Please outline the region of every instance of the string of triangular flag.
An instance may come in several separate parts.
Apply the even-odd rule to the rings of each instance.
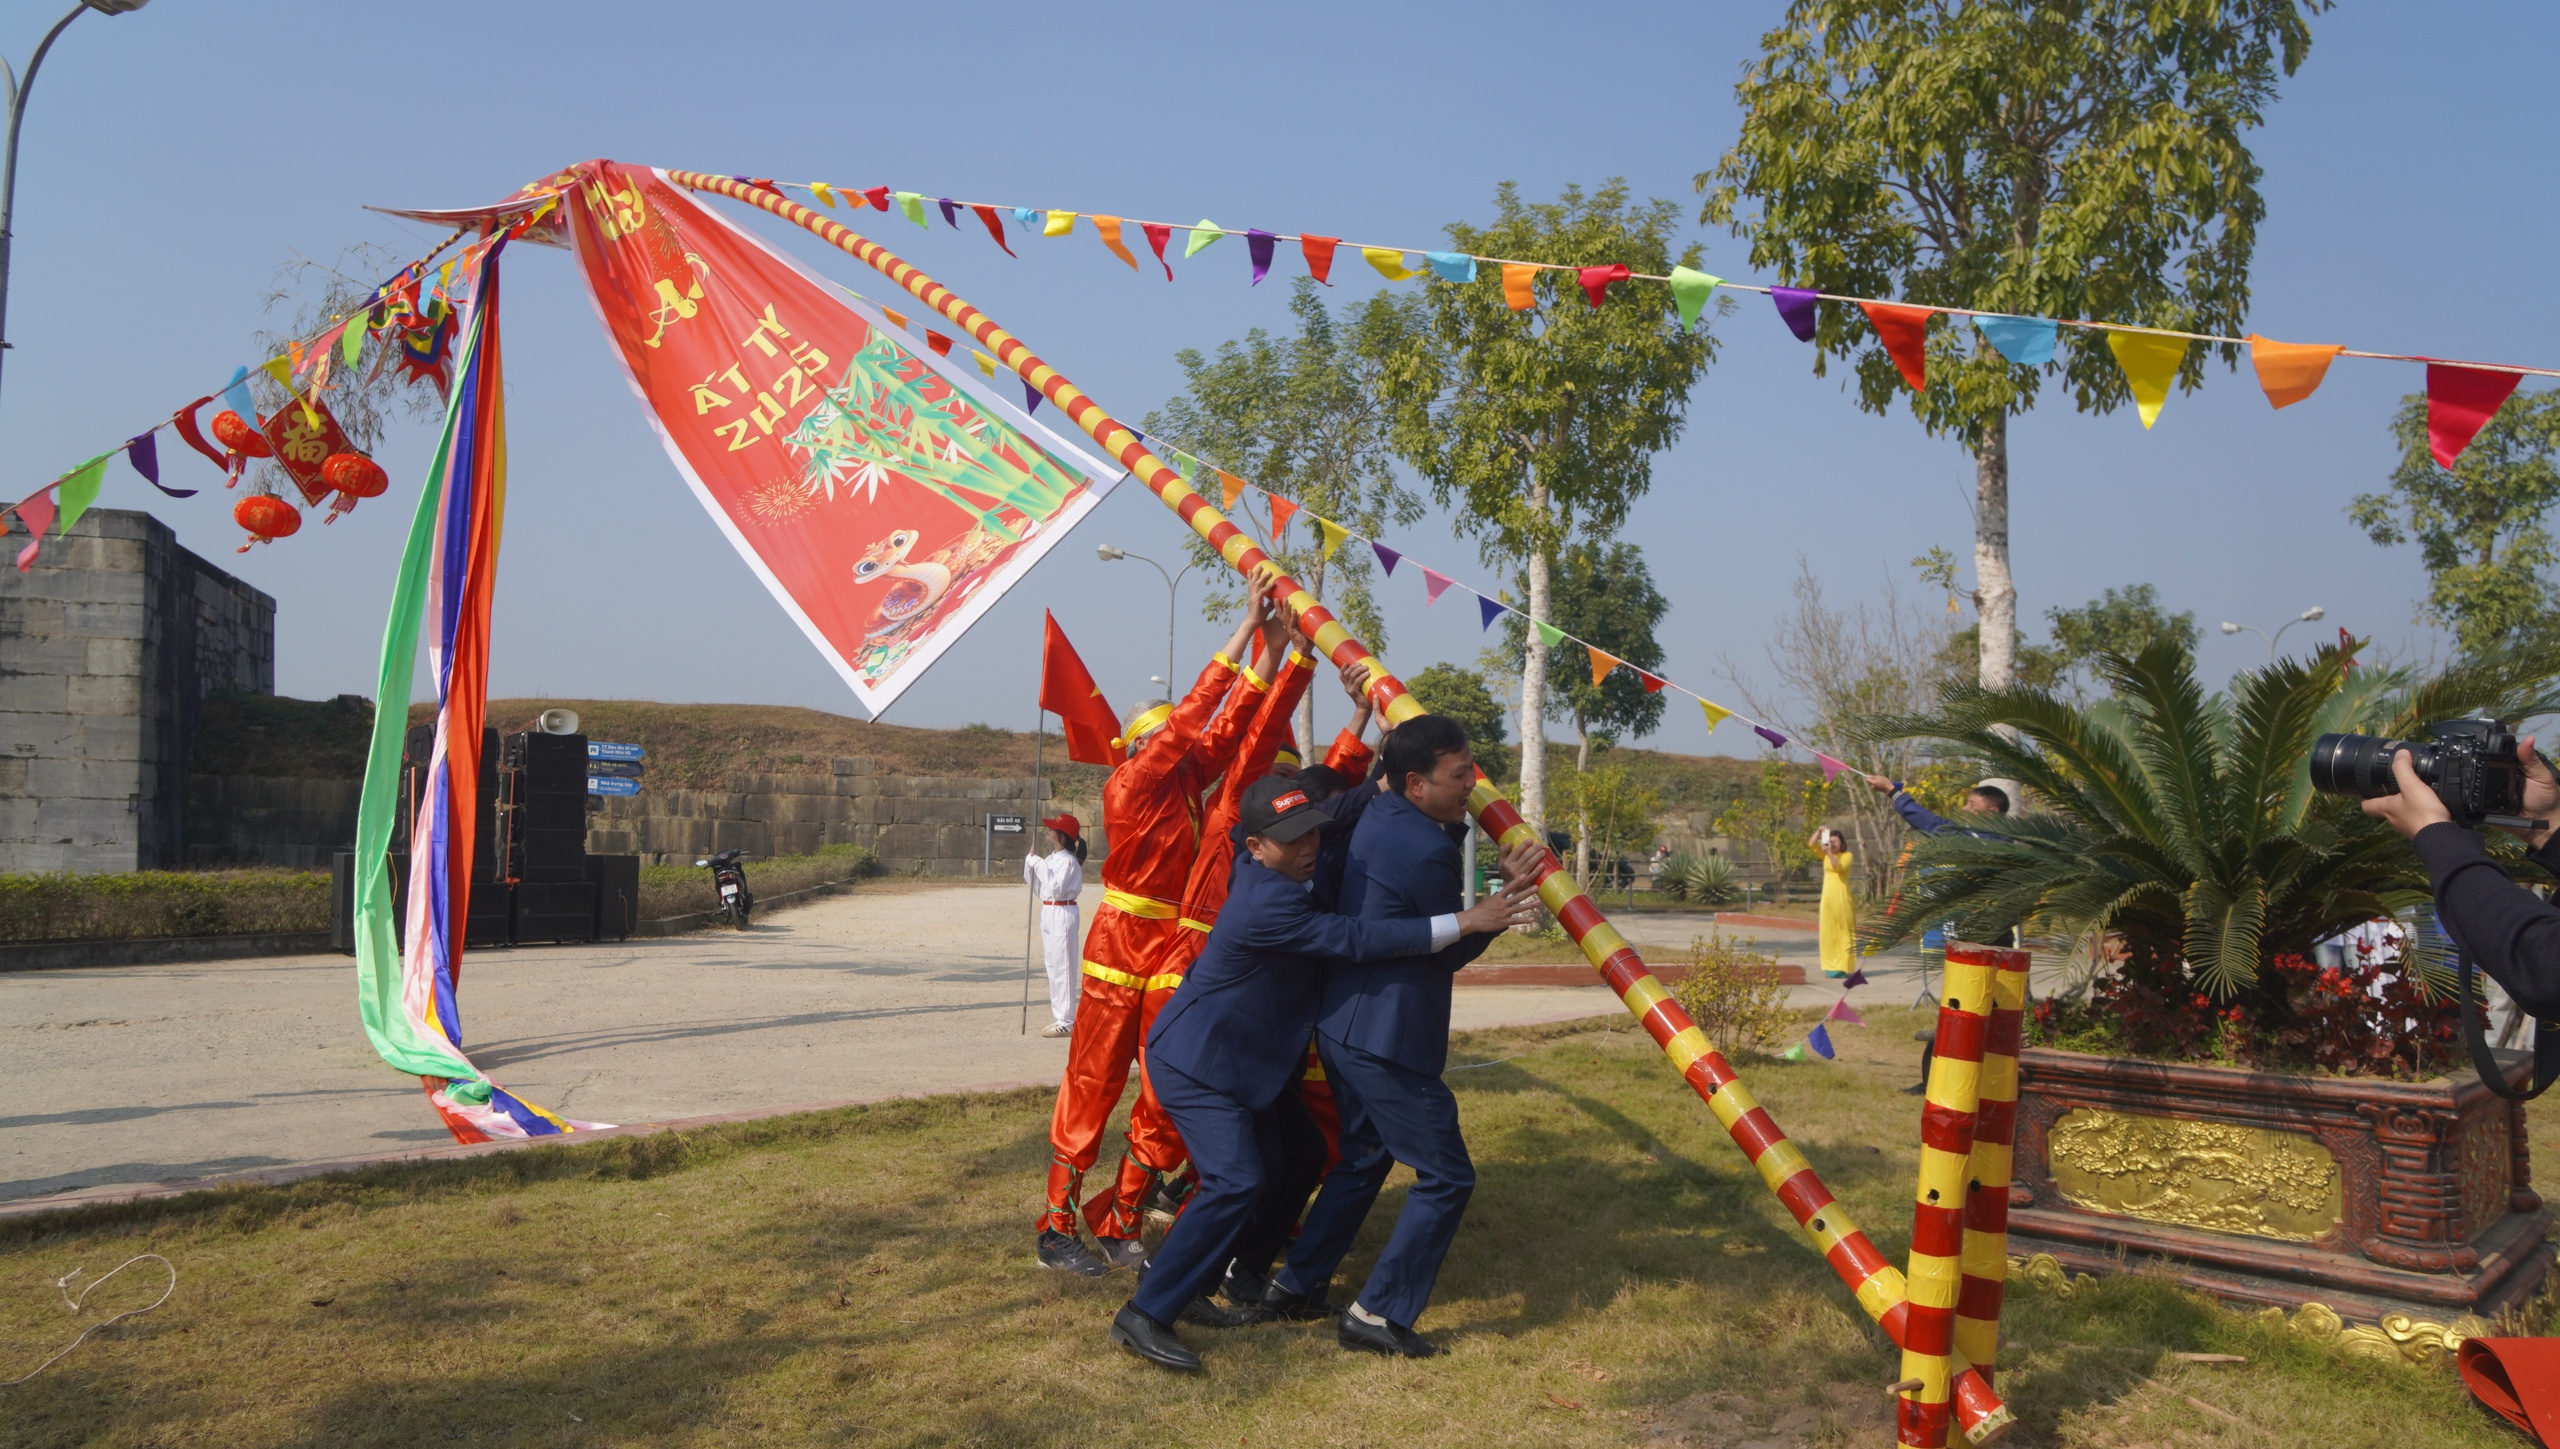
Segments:
[[[2083,319],[2049,318],[1836,294],[1798,287],[1733,281],[1680,265],[1663,275],[1634,271],[1626,263],[1592,266],[1343,241],[1337,236],[1226,228],[1205,217],[1194,223],[1154,221],[1098,213],[963,201],[895,189],[749,179],[744,183],[775,192],[802,190],[822,205],[894,210],[929,231],[928,204],[954,229],[966,210],[1008,255],[1015,255],[1004,224],[1009,216],[1027,237],[1066,238],[1086,219],[1108,250],[1133,270],[1142,270],[1124,232],[1136,226],[1170,282],[1175,275],[1167,251],[1174,232],[1185,232],[1184,261],[1231,235],[1245,238],[1252,286],[1270,274],[1279,243],[1296,242],[1309,276],[1328,286],[1336,254],[1347,245],[1387,280],[1432,279],[1463,285],[1498,274],[1508,307],[1521,312],[1538,306],[1534,282],[1541,272],[1567,272],[1593,309],[1604,305],[1614,284],[1633,281],[1664,283],[1683,326],[1692,329],[1715,291],[1766,294],[1786,327],[1802,342],[1816,339],[1821,303],[1857,306],[1911,388],[1926,387],[1926,333],[1932,318],[1969,319],[1987,343],[2014,365],[2041,366],[2052,362],[2061,327],[2102,332],[2135,400],[2142,427],[2154,426],[2192,343],[2247,347],[2262,390],[2275,409],[2309,398],[2338,357],[2425,364],[2431,452],[2448,469],[2525,376],[2560,377],[2560,369],[2348,348],[2343,344],[2283,342],[2253,333],[2239,337]]]
[[[421,309],[445,307],[457,270],[467,277],[493,240],[485,237],[442,265],[428,291],[429,267],[470,232],[459,227],[424,254],[401,267],[367,294],[354,313],[334,314],[311,336],[287,341],[284,351],[252,368],[239,365],[223,387],[185,404],[143,431],[71,469],[16,502],[0,506],[0,533],[14,517],[30,536],[14,560],[21,573],[33,569],[44,538],[65,536],[99,497],[109,463],[121,453],[140,476],[167,497],[194,498],[199,490],[174,488],[162,481],[157,434],[167,428],[236,481],[247,457],[264,455],[240,450],[218,425],[210,442],[196,419],[202,408],[218,399],[254,431],[258,414],[248,385],[253,373],[265,373],[299,406],[305,419],[316,428],[333,373],[342,376],[358,365],[366,337],[384,332],[397,318],[423,316]],[[441,314],[418,358],[403,357],[403,365],[432,380],[440,375],[451,330]],[[518,223],[517,230],[539,219],[547,205]]]
[[[1795,740],[1769,725],[1712,700],[1658,672],[1630,664],[1606,650],[1551,623],[1533,619],[1503,596],[1488,594],[1422,562],[1407,551],[1368,536],[1204,460],[1173,439],[1139,434],[1197,489],[1208,474],[1216,478],[1221,512],[1250,523],[1250,515],[1237,512],[1237,503],[1248,488],[1264,496],[1269,517],[1268,534],[1275,548],[1292,521],[1303,515],[1317,530],[1319,557],[1329,560],[1344,543],[1355,540],[1368,545],[1383,572],[1392,578],[1398,565],[1411,561],[1423,580],[1427,608],[1453,588],[1476,598],[1482,630],[1488,631],[1507,614],[1518,614],[1551,650],[1569,643],[1582,646],[1588,654],[1595,688],[1622,666],[1636,676],[1648,694],[1668,690],[1691,697],[1701,706],[1710,734],[1728,718],[1746,725],[1774,750],[1793,745],[1813,754],[1827,785],[1857,766]]]
[[[1828,1060],[1835,1058],[1836,1050],[1828,1029],[1834,1020],[1846,1026],[1865,1026],[1863,1018],[1848,1002],[1846,990],[1867,983],[1863,969],[1851,972],[1843,983],[1843,993],[1815,1025],[1803,1040],[1780,1053],[1781,1060],[1802,1061],[1808,1054]]]

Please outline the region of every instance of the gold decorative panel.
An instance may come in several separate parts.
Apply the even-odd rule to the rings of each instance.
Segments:
[[[2508,1213],[2512,1170],[2512,1126],[2507,1105],[2500,1101],[2475,1114],[2460,1127],[2459,1177],[2465,1218],[2460,1232],[2465,1239],[2474,1238],[2502,1219]]]
[[[2062,1195],[2079,1207],[2157,1222],[2293,1241],[2310,1241],[2333,1231],[2344,1216],[2341,1170],[2333,1155],[2308,1135],[2226,1123],[2192,1121],[2082,1107],[2062,1114],[2048,1135],[2049,1167]]]

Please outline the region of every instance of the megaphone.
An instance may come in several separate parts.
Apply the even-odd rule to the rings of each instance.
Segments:
[[[539,732],[557,735],[575,734],[579,731],[580,717],[574,710],[555,707],[541,711],[532,722],[532,729]]]

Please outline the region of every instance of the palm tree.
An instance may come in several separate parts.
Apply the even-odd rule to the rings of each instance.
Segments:
[[[1895,944],[1940,921],[1978,940],[2016,925],[2067,937],[2098,929],[2120,933],[2132,954],[2127,968],[2151,980],[2173,1003],[2198,994],[2226,1004],[2254,990],[2262,1022],[2286,1010],[2260,983],[2259,964],[2426,899],[2429,882],[2412,849],[2354,801],[2313,794],[2305,765],[2314,737],[2329,730],[2417,736],[2427,722],[2476,712],[2513,720],[2560,709],[2560,646],[2531,645],[2480,654],[2423,682],[2409,670],[2351,669],[2337,647],[2237,676],[2229,695],[2206,695],[2183,643],[2162,640],[2136,656],[2102,655],[2096,670],[2112,696],[2079,708],[2038,689],[1955,687],[1935,714],[1871,718],[1862,733],[1879,740],[1915,740],[1983,761],[2042,796],[2043,810],[1997,824],[1998,835],[1941,834],[1919,841],[1906,885],[1890,911],[1866,930],[1870,949]]]

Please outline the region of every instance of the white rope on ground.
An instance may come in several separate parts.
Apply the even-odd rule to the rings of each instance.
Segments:
[[[54,1281],[63,1297],[68,1311],[76,1313],[94,1290],[136,1263],[147,1260],[159,1261],[169,1273],[169,1280],[161,1295],[150,1304],[118,1314],[85,1329],[71,1342],[22,1377],[0,1382],[0,1387],[11,1387],[29,1381],[70,1353],[95,1332],[131,1317],[152,1311],[165,1303],[174,1292],[178,1279],[174,1264],[160,1254],[146,1253],[129,1259],[115,1269],[83,1286],[75,1298],[69,1286],[84,1271],[78,1267]]]

